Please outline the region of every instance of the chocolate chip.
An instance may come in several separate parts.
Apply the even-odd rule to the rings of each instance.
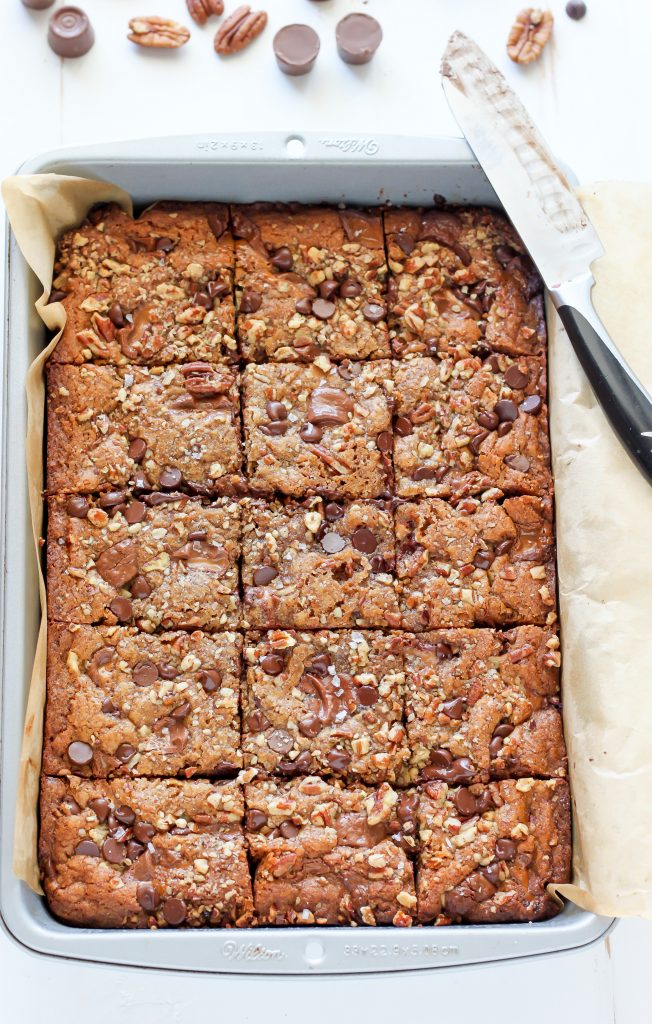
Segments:
[[[267,823],[268,819],[267,815],[263,811],[256,809],[252,809],[247,812],[245,819],[245,822],[247,830],[255,832],[259,831]]]
[[[530,465],[528,458],[521,454],[512,454],[504,457],[503,461],[506,466],[511,469],[518,472],[524,473],[528,472]]]
[[[163,916],[167,923],[172,926],[179,926],[186,920],[187,914],[187,908],[185,902],[181,899],[175,898],[171,898],[166,900],[163,906]]]
[[[489,431],[483,430],[473,436],[469,444],[469,448],[474,454],[478,455],[481,451],[481,447],[483,443],[489,435]]]
[[[123,514],[125,519],[130,526],[141,522],[145,519],[146,513],[146,507],[144,503],[138,500],[134,500],[128,505]]]
[[[170,711],[170,717],[178,721],[185,719],[188,716],[192,709],[191,705],[189,701],[183,701]]]
[[[171,680],[176,678],[179,674],[175,666],[170,663],[164,663],[158,667],[160,677],[166,680]]]
[[[138,571],[138,564],[137,560],[138,550],[135,544],[130,539],[123,539],[102,552],[95,562],[95,568],[106,582],[113,587],[119,588],[124,586],[136,576]]]
[[[215,211],[207,214],[207,221],[210,228],[216,239],[219,240],[226,231],[228,226],[228,221],[226,211]]]
[[[300,828],[291,821],[285,821],[280,824],[278,829],[281,836],[288,840],[296,838],[300,831]]]
[[[512,401],[508,399],[501,399],[496,404],[493,411],[498,417],[501,422],[514,421],[518,418],[518,410],[516,404]]]
[[[465,714],[467,707],[466,701],[462,697],[458,697],[442,702],[439,709],[450,718],[453,720],[462,720]]]
[[[298,720],[297,724],[300,733],[307,738],[315,738],[321,730],[324,724],[318,715],[310,713]]]
[[[499,860],[510,861],[516,856],[517,848],[516,844],[510,838],[500,838],[496,841],[495,848],[495,855]]]
[[[270,420],[275,421],[283,421],[287,419],[288,411],[284,403],[276,401],[268,401],[266,404],[266,411]]]
[[[452,756],[448,750],[442,749],[437,749],[431,752],[429,764],[433,767],[439,769],[445,769],[449,767],[453,760]]]
[[[278,577],[278,570],[270,566],[263,566],[256,569],[253,574],[253,582],[254,586],[265,586]]]
[[[326,759],[333,771],[340,773],[347,771],[351,763],[352,757],[348,752],[342,751],[334,750],[327,753]]]
[[[452,658],[454,654],[453,647],[444,641],[436,642],[435,649],[437,657],[442,660],[447,660]]]
[[[536,395],[526,396],[520,406],[520,410],[525,413],[533,415],[537,415],[541,410],[543,402],[540,396]]]
[[[221,676],[217,671],[213,669],[201,671],[198,677],[199,681],[206,693],[212,693],[221,688]]]
[[[141,438],[136,438],[129,443],[128,452],[128,457],[137,463],[141,462],[145,455],[147,450],[147,444],[145,440]]]
[[[66,511],[69,516],[76,518],[86,518],[90,507],[88,500],[84,496],[73,495],[68,500],[66,506]]]
[[[48,303],[60,302],[66,297],[68,293],[62,290],[58,289],[53,289],[50,294],[48,298]],[[55,1],[53,0],[46,0],[48,6]],[[24,5],[29,6],[27,3]],[[22,1],[25,3],[25,0]]]
[[[378,434],[376,438],[376,444],[378,449],[382,452],[386,453],[392,450],[393,439],[392,434],[388,431],[383,431]]]
[[[356,550],[366,554],[370,554],[374,552],[378,545],[377,539],[371,530],[365,527],[362,527],[355,530],[351,536],[351,543]]]
[[[175,720],[168,726],[168,738],[173,749],[177,752],[183,751],[188,741],[188,729],[180,722]]]
[[[86,839],[77,844],[74,850],[75,855],[95,857],[100,857],[100,850],[98,845],[93,840]]]
[[[340,518],[344,515],[344,510],[342,506],[335,502],[329,502],[324,507],[324,517],[328,522],[332,522]]]
[[[378,303],[366,303],[362,309],[362,314],[366,320],[372,323],[380,322],[385,317],[386,311],[385,307]]]
[[[498,543],[494,548],[494,555],[497,557],[501,556],[507,553],[512,547],[514,542],[514,538],[510,538]]]
[[[230,294],[231,290],[227,282],[226,282],[218,278],[207,283],[207,288],[208,294],[211,300],[220,299]]]
[[[305,316],[311,315],[312,311],[312,300],[307,297],[303,297],[295,302],[295,310],[299,313]]]
[[[329,669],[334,665],[331,656],[325,652],[316,656],[309,665],[310,672],[321,676],[329,675]]]
[[[420,466],[412,473],[412,479],[416,481],[432,479],[436,478],[436,467]]]
[[[134,824],[136,817],[134,810],[129,805],[120,805],[115,809],[114,814],[115,818],[122,823],[130,827]]]
[[[293,259],[291,251],[286,247],[282,247],[277,250],[271,260],[272,265],[281,272],[288,272],[292,270],[293,264]]]
[[[500,423],[497,429],[497,433],[499,437],[503,437],[510,433],[514,423],[507,421]]]
[[[263,731],[270,726],[270,722],[260,709],[256,709],[247,717],[247,727],[250,732],[254,733]],[[273,675],[277,673],[269,673]]]
[[[155,827],[148,823],[141,821],[135,823],[133,830],[133,834],[136,840],[146,845],[148,843],[152,840],[156,833]]]
[[[482,550],[477,552],[472,561],[472,564],[477,568],[483,570],[487,570],[491,565],[493,563],[494,557],[491,552]]]
[[[500,867],[495,861],[494,863],[487,865],[481,869],[481,873],[494,888],[498,887],[500,880]]]
[[[104,842],[102,848],[102,855],[109,863],[120,864],[124,860],[126,852],[126,847],[124,843],[120,842],[113,838],[107,838]]]
[[[495,728],[493,733],[493,737],[497,737],[504,738],[510,735],[514,731],[514,727],[510,724],[505,722],[506,723],[501,723]]]
[[[210,311],[213,307],[213,302],[208,292],[202,291],[197,291],[194,295],[192,301],[195,306],[200,306]]]
[[[101,706],[101,710],[103,714],[116,717],[120,717],[120,713],[119,709],[113,702],[110,698],[105,698]]]
[[[335,295],[336,297],[339,287],[339,283],[336,281],[330,280],[322,281],[318,287],[319,295],[322,299],[331,300]]]
[[[277,654],[270,654],[265,656],[260,660],[260,665],[263,671],[268,675],[274,676],[278,675],[283,671],[285,663],[283,657]]]
[[[482,411],[477,417],[477,421],[479,425],[485,428],[489,431],[495,430],[498,426],[500,421],[498,415],[494,412]]]
[[[323,431],[320,427],[310,423],[305,423],[300,427],[299,434],[300,438],[306,443],[319,443],[322,439],[323,435]]]
[[[349,360],[345,360],[337,366],[337,374],[344,380],[351,381],[361,374],[361,364]]]
[[[126,492],[122,490],[113,490],[102,494],[99,498],[98,503],[102,509],[112,508],[124,503],[126,498]]]
[[[401,437],[410,436],[413,432],[413,425],[411,420],[405,416],[400,416],[395,420],[394,427],[394,432]]]
[[[262,296],[258,293],[250,289],[244,289],[241,295],[239,307],[239,312],[246,314],[256,313],[260,308],[262,304]]]
[[[100,823],[103,823],[108,818],[110,810],[110,803],[106,798],[100,797],[89,801],[87,806],[95,813]]]
[[[145,846],[132,839],[127,842],[127,858],[133,862],[135,862],[145,851]]]
[[[167,237],[161,237],[156,241],[155,250],[160,251],[167,253],[171,252],[175,247],[176,243],[171,239]]]
[[[159,486],[164,489],[168,490],[177,488],[182,480],[182,473],[177,467],[165,467],[161,472],[159,476]]]
[[[500,244],[494,248],[494,255],[503,268],[506,268],[509,264],[518,254],[511,246],[504,244]]]
[[[378,688],[370,685],[363,685],[356,688],[356,696],[358,704],[365,707],[370,707],[375,705],[379,698]]]
[[[450,766],[447,781],[456,784],[470,780],[476,772],[471,762],[468,758],[456,758]]]
[[[587,7],[583,0],[570,0],[566,5],[565,10],[568,16],[573,20],[580,20],[587,14]]]
[[[159,671],[156,665],[152,661],[144,660],[138,662],[134,667],[132,675],[133,682],[139,686],[145,686],[152,685],[159,679]]]
[[[467,788],[461,788],[455,793],[454,802],[459,813],[464,817],[470,817],[476,814],[478,810],[476,798]]]
[[[281,729],[274,729],[267,737],[267,744],[270,749],[277,753],[284,754],[289,752],[292,748],[294,744],[293,736],[285,730]]]
[[[504,374],[505,383],[512,389],[523,389],[527,384],[529,379],[528,375],[521,370],[516,363],[512,363],[506,370]]]
[[[137,575],[131,585],[131,591],[132,597],[139,599],[145,599],[152,593],[152,589],[146,578],[141,575]]]
[[[346,547],[346,541],[338,534],[334,532],[328,532],[321,539],[321,545],[325,552],[329,554],[337,553]]]
[[[132,745],[128,743],[122,743],[116,748],[115,755],[123,764],[127,764],[137,752],[136,748]]]
[[[362,290],[362,286],[357,280],[348,278],[339,285],[339,293],[341,298],[354,298],[361,294]]]
[[[67,755],[70,762],[77,767],[82,767],[90,764],[93,758],[93,750],[90,745],[82,741],[74,741],[67,747]]]
[[[146,912],[150,913],[156,910],[160,904],[160,898],[154,886],[149,882],[143,882],[137,885],[136,897],[139,904]]]
[[[312,301],[312,312],[314,316],[323,321],[326,321],[332,317],[336,311],[336,307],[335,303],[329,300],[319,297]]]
[[[67,810],[71,814],[78,814],[81,812],[81,808],[79,805],[69,792],[63,799],[61,803],[63,808]]]
[[[289,427],[289,424],[287,420],[277,420],[261,426],[261,432],[266,434],[269,436],[283,436],[287,431]]]

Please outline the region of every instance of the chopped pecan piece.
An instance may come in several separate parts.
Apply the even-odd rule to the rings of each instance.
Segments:
[[[552,12],[534,8],[525,8],[517,16],[515,22],[510,31],[507,43],[507,52],[511,60],[520,64],[528,64],[538,59],[551,36],[553,24],[553,17]]]
[[[204,25],[209,17],[213,15],[220,16],[224,13],[224,5],[223,0],[186,0],[187,7],[190,15],[197,24]]]
[[[233,12],[223,23],[216,34],[214,44],[216,52],[221,55],[228,55],[238,52],[250,44],[264,29],[267,23],[267,15],[265,11],[253,12],[248,5],[242,5]]]
[[[132,18],[129,23],[130,33],[127,38],[138,45],[151,48],[177,48],[185,44],[190,39],[190,32],[186,27],[172,20],[155,16]]]

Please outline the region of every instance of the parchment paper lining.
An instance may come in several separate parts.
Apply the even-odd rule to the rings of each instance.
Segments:
[[[564,716],[574,808],[573,882],[558,891],[586,909],[609,916],[652,915],[652,697],[645,689],[652,680],[652,545],[648,537],[652,521],[652,490],[629,462],[595,402],[554,311],[549,308],[551,425],[556,496],[557,533],[562,631]],[[57,341],[65,318],[61,304],[45,305],[51,286],[55,241],[60,232],[81,222],[91,204],[115,200],[131,211],[131,198],[116,186],[72,177],[40,175],[6,180],[2,189],[11,224],[26,260],[43,284],[44,292],[36,307],[43,321],[58,334],[30,367],[27,383],[28,415],[27,457],[31,514],[37,552],[42,523],[44,363]],[[579,190],[579,197],[602,238],[608,255],[596,264],[595,306],[619,346],[641,379],[652,388],[652,349],[647,332],[652,319],[652,246],[652,186],[606,183]],[[14,871],[38,893],[37,816],[46,662],[45,587],[39,580],[43,618],[29,694],[20,769]]]

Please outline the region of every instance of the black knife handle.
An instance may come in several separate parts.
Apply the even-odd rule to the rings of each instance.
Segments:
[[[568,304],[558,305],[558,312],[581,365],[602,408],[614,431],[631,458],[648,481],[652,485],[652,399],[616,350],[610,346],[580,311]]]

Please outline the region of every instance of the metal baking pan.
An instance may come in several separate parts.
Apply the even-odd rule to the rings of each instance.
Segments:
[[[51,915],[45,901],[13,876],[11,867],[18,765],[25,704],[39,621],[37,572],[29,525],[24,447],[26,420],[24,382],[28,365],[44,345],[45,331],[32,306],[40,292],[38,284],[10,236],[7,286],[8,310],[4,340],[2,526],[4,592],[0,596],[2,619],[2,781],[0,811],[0,910],[5,927],[17,942],[41,954],[139,967],[236,974],[342,974],[421,969],[495,961],[577,948],[602,938],[614,922],[567,905],[554,920],[532,924],[395,928],[277,928],[230,930],[144,931],[81,929],[62,924]],[[31,160],[20,168],[20,173],[58,172],[108,180],[125,188],[139,205],[163,198],[250,201],[264,199],[371,204],[431,204],[435,195],[444,195],[448,201],[499,205],[489,183],[463,140],[315,134],[245,134],[157,139],[56,151]]]

